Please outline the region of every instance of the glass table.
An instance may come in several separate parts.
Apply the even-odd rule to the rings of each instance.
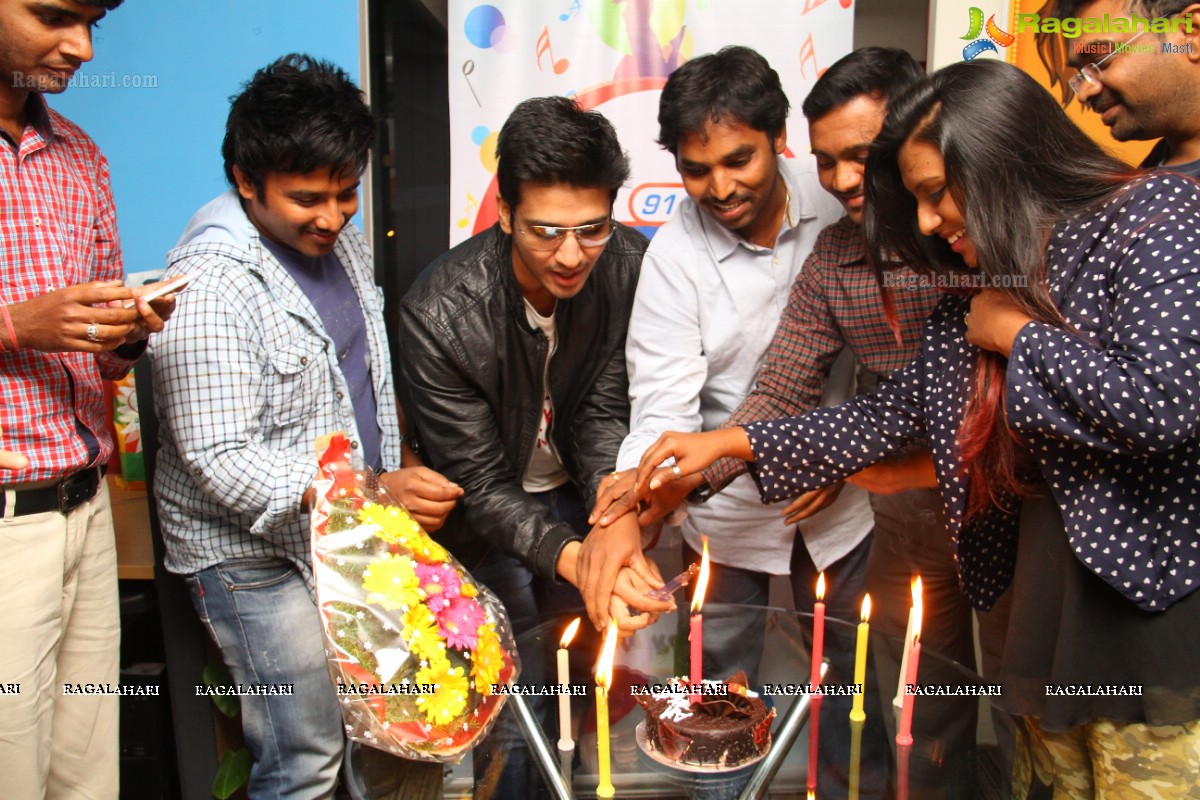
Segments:
[[[653,625],[618,644],[609,704],[613,782],[617,797],[714,798],[807,797],[810,759],[815,765],[816,798],[972,798],[975,792],[975,722],[987,691],[977,674],[922,647],[917,683],[923,692],[914,698],[912,747],[895,747],[899,708],[896,704],[901,638],[870,631],[864,697],[865,723],[850,724],[851,694],[810,695],[805,692],[811,665],[812,616],[783,609],[716,604],[704,607],[704,677],[723,680],[740,671],[776,712],[770,748],[763,759],[740,768],[699,773],[662,764],[639,745],[637,727],[646,717],[630,689],[688,674],[687,612],[664,615]],[[550,694],[513,695],[509,700],[521,732],[553,798],[595,797],[598,780],[594,668],[602,638],[585,620],[569,651],[570,683],[587,693],[570,698],[572,751],[559,751],[558,698]],[[549,617],[517,639],[523,670],[518,684],[533,693],[556,684],[556,656],[561,635],[576,613]],[[854,692],[853,671],[856,624],[826,619],[823,685],[839,692]],[[818,708],[817,727],[810,723]]]

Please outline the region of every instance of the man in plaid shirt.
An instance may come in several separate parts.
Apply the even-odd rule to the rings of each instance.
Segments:
[[[34,3],[5,0],[0,3],[0,212],[0,249],[3,253],[0,299],[0,374],[6,396],[0,412],[4,448],[15,452],[0,465],[0,642],[0,767],[6,799],[76,796],[116,799],[118,792],[118,696],[108,690],[119,682],[119,623],[115,542],[107,489],[100,469],[114,448],[107,428],[101,381],[122,377],[144,350],[148,333],[161,330],[175,303],[170,295],[148,304],[122,286],[123,269],[106,159],[84,131],[47,107],[42,95],[62,92],[77,69],[92,58],[91,29],[122,0],[56,0]]]
[[[358,208],[358,189],[377,127],[360,91],[341,68],[306,56],[290,54],[260,70],[232,102],[222,150],[230,189],[198,210],[168,258],[168,275],[187,274],[193,278],[171,327],[151,347],[162,434],[154,483],[170,571],[183,575],[198,615],[219,647],[236,683],[292,686],[292,693],[241,697],[242,730],[255,762],[247,789],[250,798],[328,798],[335,792],[344,743],[341,713],[327,669],[313,582],[307,507],[316,470],[315,439],[345,429],[353,450],[428,531],[440,527],[462,490],[419,462],[403,443],[383,314],[370,248],[351,220]]]

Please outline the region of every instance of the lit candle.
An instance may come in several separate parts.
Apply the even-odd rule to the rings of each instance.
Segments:
[[[599,780],[596,793],[597,797],[610,798],[614,796],[615,791],[611,778],[609,719],[608,708],[608,693],[612,680],[613,665],[617,640],[617,629],[615,621],[610,621],[596,673],[597,686],[596,691],[597,738],[599,773]]]
[[[697,687],[701,684],[703,669],[703,617],[701,613],[710,571],[707,537],[702,538],[703,544],[701,565],[691,605],[691,611],[689,635],[690,649],[690,683]],[[690,696],[691,702],[699,702],[699,692],[692,692]]]
[[[923,608],[920,594],[914,589],[914,607],[916,611],[916,620],[911,650],[908,654],[907,670],[904,679],[905,686],[915,686],[917,680],[920,649],[920,640],[921,620]],[[897,745],[904,746],[911,746],[913,742],[911,731],[913,709],[915,694],[906,690],[903,700],[899,729],[896,739]]]
[[[922,613],[919,599],[922,593],[922,584],[920,576],[916,576],[911,588],[913,603],[910,608],[905,635],[902,646],[902,658],[896,694],[893,701],[893,707],[902,708],[905,694],[905,686],[910,652],[914,639],[914,625],[919,626],[918,615]]]
[[[817,787],[818,761],[819,723],[823,695],[815,695],[811,698],[810,711],[809,756],[806,786],[811,795]]]
[[[861,620],[857,630],[856,655],[854,671],[854,682],[858,688],[854,696],[850,717],[851,721],[865,721],[864,702],[869,626],[869,619],[871,604],[869,593],[864,598],[862,603]]]
[[[822,663],[825,615],[825,605],[823,601],[825,590],[825,581],[823,572],[819,575],[816,587],[816,600],[813,613],[814,619],[814,625],[811,667],[810,686],[815,687],[819,685],[821,680],[821,672],[820,667]]]
[[[559,696],[559,714],[560,736],[558,743],[558,749],[565,751],[574,750],[574,744],[572,732],[569,687],[569,658],[568,647],[580,625],[581,619],[576,617],[565,630],[560,641],[560,647],[557,651],[557,673],[558,683],[562,692]]]
[[[848,800],[858,800],[861,765],[861,744],[863,723],[851,721],[851,730],[852,738],[851,747]]]

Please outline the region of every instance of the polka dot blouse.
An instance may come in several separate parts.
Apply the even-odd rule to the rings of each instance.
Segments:
[[[1046,257],[1050,295],[1074,331],[1032,322],[1023,327],[1014,344],[1007,369],[1007,419],[1034,457],[1062,512],[1072,550],[1084,565],[1142,609],[1162,610],[1200,586],[1200,229],[1200,186],[1186,177],[1157,172],[1136,180],[1094,214],[1060,222],[1052,234]],[[926,438],[931,445],[964,594],[979,608],[989,609],[1011,581],[1016,552],[1018,515],[995,508],[964,523],[969,477],[962,476],[955,440],[979,348],[965,343],[966,297],[946,297],[927,320],[921,355],[871,393],[834,408],[819,409],[799,417],[747,426],[756,461],[752,471],[765,501],[775,501],[837,480],[877,462],[914,439]]]

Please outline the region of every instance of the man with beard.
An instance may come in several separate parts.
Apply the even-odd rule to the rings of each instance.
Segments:
[[[1140,166],[1165,168],[1200,178],[1200,3],[1178,0],[1056,0],[1044,10],[1042,17],[1124,20],[1146,18],[1146,26],[1130,22],[1130,32],[1085,32],[1070,40],[1057,33],[1039,33],[1039,48],[1053,76],[1060,74],[1054,67],[1063,59],[1075,72],[1065,81],[1082,105],[1099,114],[1116,141],[1160,139]],[[1153,19],[1170,19],[1170,33],[1151,32],[1147,30]],[[1152,45],[1156,52],[1140,52],[1140,45]]]
[[[704,430],[718,427],[753,388],[756,370],[771,340],[792,284],[821,230],[840,216],[841,206],[822,190],[807,160],[785,160],[788,103],[777,74],[759,53],[736,45],[689,61],[669,77],[659,102],[660,145],[672,153],[688,197],[650,243],[638,286],[626,347],[632,405],[631,425],[617,462],[621,477],[607,482],[607,495],[626,484],[646,448],[665,430]],[[685,561],[699,557],[702,534],[707,534],[713,567],[706,601],[766,605],[770,575],[790,573],[797,608],[811,608],[817,572],[827,571],[850,618],[863,590],[872,519],[865,493],[857,488],[819,492],[785,519],[783,508],[762,505],[750,476],[741,476],[705,504],[689,504],[682,528]],[[715,675],[737,664],[753,672],[756,648],[748,646],[710,660]],[[832,383],[843,393],[849,391],[853,373],[848,368]],[[595,535],[584,544],[585,552],[606,542]],[[706,632],[706,643],[718,641],[714,622]]]

